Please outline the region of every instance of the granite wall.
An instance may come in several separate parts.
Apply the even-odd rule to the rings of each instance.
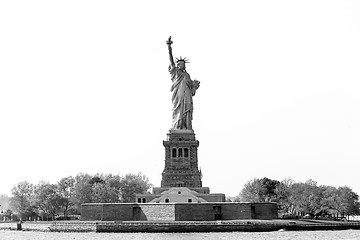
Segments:
[[[81,219],[87,221],[99,220],[104,221],[187,221],[204,221],[225,220],[248,219],[274,219],[278,217],[277,210],[277,204],[273,203],[143,203],[139,204],[135,203],[90,203],[88,204],[82,204],[82,210]]]

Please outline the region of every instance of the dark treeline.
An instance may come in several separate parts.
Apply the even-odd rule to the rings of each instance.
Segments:
[[[348,187],[337,187],[321,185],[319,187],[316,182],[312,180],[308,180],[305,182],[296,182],[291,179],[286,179],[282,181],[273,180],[268,178],[263,178],[261,179],[254,179],[246,183],[240,193],[236,198],[235,201],[249,202],[276,202],[279,206],[279,215],[285,217],[298,217],[305,216],[319,218],[336,218],[359,214],[359,196]]]
[[[3,216],[9,219],[40,219],[44,220],[63,219],[69,219],[70,216],[79,215],[81,211],[81,204],[95,202],[101,203],[120,202],[135,202],[135,194],[147,193],[152,186],[147,177],[141,173],[135,174],[118,175],[108,174],[98,174],[92,175],[80,173],[74,177],[73,176],[65,177],[55,184],[43,181],[35,185],[26,181],[21,182],[14,186],[9,197],[5,195],[0,195],[0,204]],[[273,180],[268,178],[254,179],[246,183],[241,191],[234,201],[247,202],[275,202],[279,204],[279,217],[298,217],[309,216],[319,218],[324,217],[336,218],[353,215],[359,215],[359,196],[348,187],[337,187],[321,185],[319,187],[315,181],[311,180],[304,182],[296,182],[291,179],[286,179],[282,181]]]
[[[53,220],[57,216],[63,219],[68,219],[70,215],[79,215],[81,210],[81,204],[95,202],[101,203],[116,202],[135,202],[135,194],[146,193],[152,186],[147,177],[141,173],[135,174],[127,174],[123,176],[110,174],[100,174],[92,175],[80,173],[74,177],[71,176],[63,178],[54,185],[48,182],[42,181],[35,185],[26,181],[21,182],[14,186],[11,191],[12,195],[9,199],[8,210],[2,213],[6,218],[15,220],[20,218],[26,220],[32,219]],[[2,197],[5,199],[5,195]]]

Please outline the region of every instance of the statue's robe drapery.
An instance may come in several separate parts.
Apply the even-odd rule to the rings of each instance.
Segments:
[[[192,96],[195,95],[196,89],[194,83],[191,79],[189,74],[185,71],[181,71],[175,66],[170,65],[169,70],[171,75],[172,85],[171,89],[172,95],[173,112],[172,121],[172,129],[188,129],[192,130],[192,119],[193,103]]]

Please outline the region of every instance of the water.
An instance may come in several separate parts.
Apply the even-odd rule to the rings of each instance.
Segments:
[[[360,230],[328,231],[316,231],[272,232],[264,232],[266,233],[257,232],[253,233],[245,232],[215,233],[63,233],[45,232],[11,231],[5,230],[7,231],[0,231],[0,239],[3,240],[77,240],[153,240],[219,240],[298,240],[356,240],[360,239]]]

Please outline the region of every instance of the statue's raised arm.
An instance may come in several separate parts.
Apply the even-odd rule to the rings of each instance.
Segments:
[[[167,41],[166,44],[167,42],[168,47],[170,62],[170,64],[173,68],[175,65],[172,53],[172,49],[171,44],[174,42],[171,40],[171,36],[170,36]]]

